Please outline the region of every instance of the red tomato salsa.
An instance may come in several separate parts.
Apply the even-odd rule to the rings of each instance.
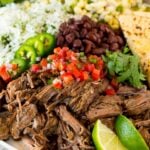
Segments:
[[[45,71],[49,70],[52,74],[57,72],[58,76],[56,80],[55,78],[52,82],[52,83],[54,87],[59,89],[63,87],[64,84],[69,84],[73,82],[74,81],[96,80],[99,80],[103,78],[104,76],[103,70],[104,68],[104,63],[101,57],[94,55],[85,56],[83,52],[77,53],[74,52],[67,47],[64,47],[62,48],[59,47],[54,49],[54,54],[49,55],[47,58],[42,59],[40,63],[38,64],[33,64],[31,68],[31,71],[34,72],[38,72]]]

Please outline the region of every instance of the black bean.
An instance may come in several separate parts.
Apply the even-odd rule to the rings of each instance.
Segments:
[[[109,44],[105,43],[103,43],[102,42],[101,47],[105,49],[109,49]]]
[[[119,44],[117,43],[112,43],[110,46],[110,50],[111,50],[115,51],[119,49]]]
[[[124,41],[122,37],[118,36],[116,36],[117,38],[117,40],[120,45],[124,45]]]
[[[62,46],[63,46],[64,42],[64,37],[62,36],[58,36],[57,41],[57,45]]]
[[[65,22],[61,24],[59,28],[59,31],[63,32],[66,28],[67,24],[66,22]]]
[[[87,29],[91,29],[92,27],[90,23],[87,22],[82,26]]]
[[[92,53],[96,55],[100,55],[105,53],[106,49],[102,48],[96,48],[92,50]]]
[[[73,18],[71,18],[68,20],[68,24],[72,24],[77,21]]]
[[[72,33],[71,33],[67,35],[66,36],[65,38],[66,40],[69,44],[72,43],[75,38],[75,35]]]
[[[80,38],[80,36],[79,32],[75,30],[76,31],[73,31],[74,34],[76,38]]]
[[[88,17],[89,16],[84,15],[81,20],[85,22],[88,21],[92,20]]]
[[[89,40],[83,40],[85,47],[85,53],[89,53],[90,52],[92,47],[94,44]]]
[[[111,44],[112,43],[116,43],[118,41],[117,37],[110,34],[109,34],[107,42]]]
[[[107,27],[107,25],[105,24],[100,24],[99,27],[101,31],[105,32]]]
[[[81,29],[80,35],[83,39],[84,36],[85,38],[88,32],[87,29],[83,28],[84,29]]]
[[[104,33],[102,31],[99,31],[98,33],[101,39],[102,37],[103,39]]]
[[[71,29],[66,27],[62,32],[63,32],[63,35],[65,35],[69,34],[71,30],[69,30]]]
[[[78,20],[74,19],[71,19],[67,22],[65,22],[60,25],[59,32],[57,35],[57,46],[67,46],[71,49],[75,51],[82,51],[88,54],[92,53],[90,54],[100,55],[104,53],[105,53],[106,49],[114,51],[117,50],[121,50],[124,45],[125,45],[125,41],[123,35],[119,30],[113,31],[113,29],[109,27],[109,25],[105,23],[99,23],[94,21],[87,16],[83,16],[82,18]]]
[[[92,33],[94,32],[89,32],[86,37],[88,39],[94,42],[98,41],[97,40],[96,34]]]
[[[78,48],[82,47],[82,43],[80,39],[76,39],[75,41],[74,39],[73,46],[73,47]]]

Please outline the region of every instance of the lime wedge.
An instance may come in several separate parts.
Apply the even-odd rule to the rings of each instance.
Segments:
[[[121,143],[115,133],[110,129],[103,124],[102,124],[100,120],[97,120],[94,126],[92,133],[92,138],[94,143],[97,150],[127,150]]]
[[[132,122],[124,116],[123,115],[119,115],[117,118],[115,125],[116,132],[119,138],[123,145],[127,147],[128,150],[149,150],[149,149],[143,138],[138,131],[134,126]]]

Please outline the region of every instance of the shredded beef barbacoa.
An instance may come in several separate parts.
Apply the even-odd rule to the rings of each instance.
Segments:
[[[72,84],[65,87],[61,90],[54,89],[52,86],[46,83],[47,78],[49,78],[49,74],[44,73],[34,74],[27,72],[20,77],[10,82],[6,87],[1,87],[0,100],[0,140],[7,140],[10,136],[17,140],[26,136],[32,139],[32,144],[35,149],[48,150],[48,149],[53,150],[79,150],[94,149],[94,147],[91,138],[91,130],[96,119],[100,119],[106,125],[114,131],[114,124],[116,116],[120,114],[124,114],[131,119],[150,147],[150,91],[145,89],[139,90],[126,86],[120,86],[116,95],[110,96],[104,94],[105,89],[109,86],[108,80],[104,79],[101,81],[92,82],[92,81],[75,82]]]

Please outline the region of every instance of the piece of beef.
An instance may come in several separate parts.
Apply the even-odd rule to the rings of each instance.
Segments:
[[[44,135],[49,136],[53,135],[54,133],[55,135],[58,127],[58,119],[52,112],[50,113],[46,113],[47,119],[47,120],[43,129],[42,128]]]
[[[61,105],[55,109],[56,113],[59,117],[61,121],[59,122],[58,131],[58,149],[60,150],[64,149],[69,150],[78,150],[93,149],[93,146],[91,146],[90,136],[90,132],[75,118],[71,115],[71,113],[67,111],[66,106]]]
[[[42,114],[37,114],[33,120],[33,124],[32,127],[36,132],[40,132],[40,130],[44,128],[46,121],[46,117],[44,113],[40,113]]]
[[[47,85],[42,88],[41,89],[39,92],[39,93],[36,94],[36,98],[39,102],[44,103],[48,103],[49,100],[58,94],[58,91],[54,89],[51,85]]]
[[[22,108],[22,110],[18,110],[17,108],[16,112],[17,111],[16,117],[13,122],[11,128],[11,135],[12,135],[14,139],[19,139],[20,137],[21,132],[27,127],[31,125],[33,120],[37,114],[37,108],[35,104],[30,104]]]
[[[92,82],[88,82],[86,81],[78,83],[79,84],[75,83],[68,91],[71,91],[68,94],[68,99],[65,99],[64,103],[74,112],[79,115],[85,113],[92,102],[95,101],[96,95],[97,97],[100,93],[104,92],[108,85],[108,81],[107,80],[103,80],[99,82],[98,81]]]
[[[7,91],[9,99],[7,99],[7,103],[9,103],[16,99],[16,92],[20,90],[23,90],[28,89],[28,82],[27,78],[25,74],[22,75],[22,76],[16,79],[11,81],[7,86]]]
[[[40,132],[36,134],[33,134],[32,138],[34,142],[35,147],[36,147],[42,150],[43,148],[43,150],[46,149],[46,148],[48,144],[48,140],[46,136],[41,132]]]
[[[134,96],[131,98],[127,99],[124,101],[125,107],[126,110],[128,115],[138,115],[143,113],[147,110],[150,110],[150,92],[148,91],[145,92],[137,94],[139,95]]]
[[[7,86],[7,92],[8,94],[7,103],[13,102],[11,101],[15,100],[16,96],[16,92],[19,91],[30,89],[43,87],[44,85],[43,81],[38,77],[43,73],[37,74],[33,73],[28,71],[28,72],[23,73],[21,76],[16,79],[11,81]],[[48,74],[47,75],[48,77]]]
[[[13,112],[14,109],[19,106],[20,107],[25,104],[29,104],[35,100],[36,100],[35,96],[37,92],[37,90],[35,89],[26,89],[24,90],[20,90],[16,91],[15,96],[16,98],[12,101],[5,105],[5,108],[11,112]],[[5,98],[8,99],[6,98],[7,96],[7,91],[5,94]]]
[[[86,112],[86,116],[88,120],[92,122],[99,118],[104,118],[113,117],[118,115],[122,113],[122,106],[121,108],[122,101],[120,97],[115,95],[113,96],[101,96],[97,97],[96,101],[94,103],[93,102],[89,108],[90,109]]]
[[[149,128],[148,128],[141,126],[139,129],[139,131],[147,143],[150,148],[150,125],[149,127]]]
[[[125,85],[123,86],[124,85],[120,85],[117,91],[118,96],[119,95],[126,96],[131,96],[136,95],[143,92],[144,91],[145,91],[144,87],[143,89],[137,89],[133,87]]]
[[[9,129],[11,124],[14,117],[14,115],[8,112],[4,112],[0,113],[0,140],[5,140],[9,138],[10,134],[10,129]]]
[[[78,94],[74,97],[70,98],[68,102],[68,107],[69,105],[70,109],[74,111],[75,113],[80,114],[84,112],[88,109],[89,106],[92,102],[98,93],[91,84],[90,81],[88,84],[88,82],[83,86],[81,86],[82,90],[82,92]]]
[[[138,127],[142,126],[147,127],[149,127],[150,129],[150,119],[148,120],[143,120],[135,122],[135,125]]]

